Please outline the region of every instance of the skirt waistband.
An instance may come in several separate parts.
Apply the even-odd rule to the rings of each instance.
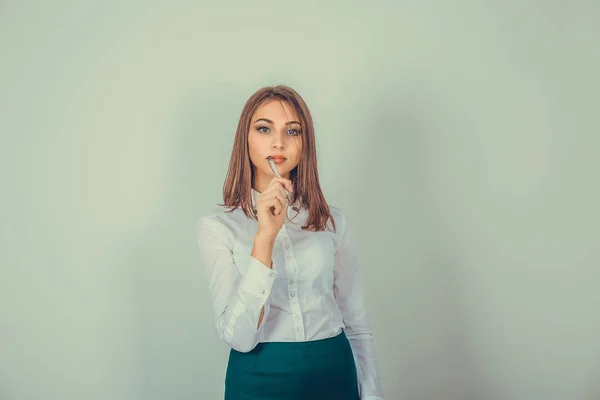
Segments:
[[[257,348],[270,347],[277,346],[275,347],[284,348],[293,347],[298,349],[314,347],[327,346],[331,345],[337,342],[342,342],[347,340],[344,330],[340,330],[338,334],[332,337],[328,338],[297,342],[291,341],[282,341],[262,342],[258,343],[253,352]]]

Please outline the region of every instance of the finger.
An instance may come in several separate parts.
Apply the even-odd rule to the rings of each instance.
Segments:
[[[293,190],[293,184],[291,180],[283,178],[275,177],[274,176],[269,185],[269,186],[273,185],[277,185],[278,183],[281,185],[290,192],[294,191]]]
[[[273,193],[274,199],[274,203],[276,206],[278,213],[285,209],[286,203],[286,199],[285,194],[281,188],[278,189],[278,190]]]
[[[261,197],[267,199],[273,197],[274,195],[278,195],[285,198],[287,196],[283,187],[279,185],[272,185],[274,186],[270,187],[261,194]]]
[[[282,200],[282,204],[285,205],[286,203],[287,197],[285,192],[283,188],[282,187],[279,187],[275,188],[273,193],[275,193],[276,194],[278,198]]]
[[[265,196],[269,196],[273,193],[278,193],[287,200],[287,195],[285,192],[284,188],[280,185],[276,183],[264,192]]]
[[[275,215],[279,215],[282,209],[281,198],[280,200],[279,196],[274,196],[271,202],[272,208],[273,208],[273,212]]]
[[[280,188],[272,191],[263,193],[262,199],[259,199],[259,203],[263,203],[264,207],[267,211],[274,207],[277,215],[285,205],[285,194],[281,192],[284,191]]]
[[[275,197],[277,201],[277,215],[279,215],[284,209],[285,211],[286,202],[285,193],[280,193],[284,190],[280,189],[275,193]]]

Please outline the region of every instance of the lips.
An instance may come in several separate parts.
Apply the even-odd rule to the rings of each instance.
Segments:
[[[282,161],[286,160],[286,158],[282,156],[278,155],[274,155],[276,156],[270,156],[272,157],[274,161]]]

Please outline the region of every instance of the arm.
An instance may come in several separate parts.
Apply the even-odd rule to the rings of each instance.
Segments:
[[[251,256],[263,263],[265,265],[270,265],[269,268],[273,269],[272,253],[274,242],[274,238],[264,236],[257,234],[255,237],[252,251]],[[261,309],[260,317],[258,323],[257,330],[259,329],[264,317],[264,305]]]
[[[200,251],[200,261],[204,269],[209,285],[209,290],[212,298],[216,329],[219,336],[232,348],[241,352],[249,352],[257,345],[264,326],[261,322],[263,317],[269,313],[269,304],[267,300],[275,278],[275,271],[265,265],[264,261],[271,258],[273,243],[255,238],[254,247],[245,273],[242,277],[234,261],[232,251],[226,244],[225,233],[219,223],[206,217],[201,217],[196,227],[197,241]]]
[[[360,397],[361,400],[383,400],[383,393],[381,385],[376,357],[374,352],[373,337],[364,306],[364,292],[356,252],[353,231],[343,216],[341,226],[342,232],[341,237],[335,257],[334,280],[334,294],[340,310],[343,316],[345,327],[345,331],[351,345],[356,363]]]

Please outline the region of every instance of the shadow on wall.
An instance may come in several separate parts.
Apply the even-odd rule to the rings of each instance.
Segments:
[[[583,399],[586,400],[600,400],[600,383],[598,383],[595,387],[591,388],[589,395],[588,395]],[[596,367],[596,371],[600,371],[600,364]],[[595,382],[600,382],[600,375],[598,375],[599,380],[598,378]],[[591,380],[590,378],[590,382],[595,380]]]
[[[399,279],[372,278],[387,284],[377,289],[386,293],[382,298],[394,298],[394,302],[384,301],[380,304],[373,303],[371,308],[396,317],[385,321],[388,325],[377,333],[378,348],[387,350],[377,353],[388,398],[464,400],[499,400],[504,398],[487,385],[473,350],[469,345],[470,337],[461,300],[462,287],[458,271],[461,261],[460,248],[454,245],[452,227],[440,224],[444,219],[435,215],[445,208],[435,204],[444,202],[443,193],[438,193],[430,183],[431,177],[441,166],[429,158],[425,137],[440,135],[428,122],[433,115],[423,105],[429,103],[422,93],[428,93],[416,84],[393,85],[393,80],[380,79],[387,84],[360,98],[365,104],[358,104],[359,109],[371,108],[366,114],[353,113],[367,116],[357,129],[371,132],[363,145],[365,165],[378,165],[380,173],[363,167],[360,187],[356,188],[365,203],[363,209],[372,210],[368,222],[374,231],[383,226],[395,225],[394,235],[361,235],[373,256],[369,257],[365,254],[360,258],[372,260],[378,257],[382,260],[378,265]]]

